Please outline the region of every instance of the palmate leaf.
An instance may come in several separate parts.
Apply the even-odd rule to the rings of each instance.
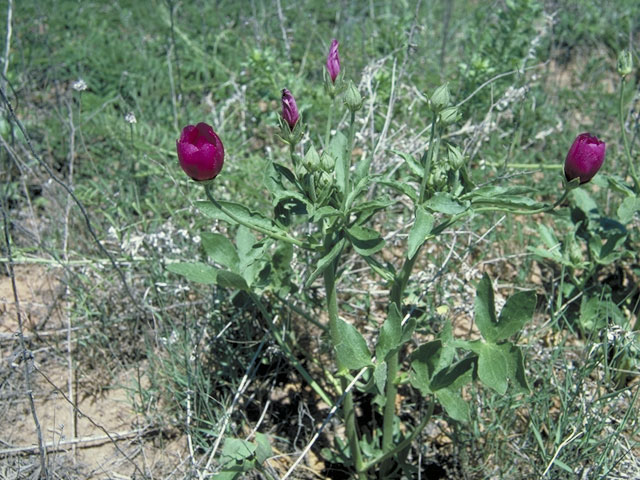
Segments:
[[[475,321],[484,339],[493,344],[507,339],[519,331],[532,318],[536,303],[536,296],[534,291],[519,292],[508,298],[498,318],[496,315],[494,293],[489,276],[485,273],[476,290],[475,311]]]
[[[452,215],[458,214],[468,210],[470,203],[469,201],[461,201],[455,198],[451,194],[444,192],[436,192],[429,200],[424,203],[424,208],[436,212]]]
[[[378,341],[376,348],[376,355],[379,361],[385,360],[388,354],[401,346],[403,338],[402,321],[401,315],[395,303],[391,303],[389,309],[387,316],[381,328]]]
[[[354,248],[360,255],[369,256],[381,250],[385,246],[385,241],[378,232],[369,228],[355,225],[347,229],[347,235]]]
[[[408,244],[407,257],[411,259],[416,253],[430,234],[434,224],[434,219],[433,215],[429,213],[422,207],[418,206],[416,210],[416,216],[414,224],[410,231],[408,239]]]
[[[348,141],[345,135],[338,131],[332,138],[327,149],[329,154],[335,159],[335,169],[336,185],[339,191],[344,195],[346,191],[347,172],[350,167],[350,158],[347,147]]]
[[[316,268],[307,279],[304,285],[304,288],[308,288],[341,253],[343,249],[347,239],[343,238],[337,242],[328,253],[321,257],[317,264]]]
[[[189,280],[197,283],[208,284],[216,284],[218,269],[203,263],[197,262],[195,263],[174,263],[167,265],[167,270],[169,271],[183,276]]]
[[[204,232],[201,236],[203,248],[211,260],[226,267],[235,272],[238,272],[239,258],[236,250],[233,244],[226,236],[215,233]]]
[[[365,340],[355,327],[341,319],[337,320],[337,332],[338,338],[333,340],[336,342],[335,347],[339,363],[343,366],[352,370],[357,370],[372,365],[371,356]]]
[[[168,271],[182,275],[189,280],[197,283],[210,284],[217,284],[223,287],[247,291],[251,290],[244,278],[238,274],[227,270],[223,270],[198,262],[192,263],[174,263],[167,266]]]
[[[273,222],[259,213],[250,210],[243,205],[231,202],[221,201],[218,202],[239,219],[249,225],[255,225],[256,227],[277,233],[284,234],[281,230],[274,225]],[[208,217],[214,219],[222,220],[233,225],[238,223],[224,213],[213,204],[207,201],[200,201],[195,203],[200,211]]]

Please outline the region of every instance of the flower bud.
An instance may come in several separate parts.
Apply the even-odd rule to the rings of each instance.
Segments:
[[[307,171],[311,173],[318,171],[321,167],[321,162],[320,157],[316,150],[312,145],[311,145],[303,159],[303,164]]]
[[[458,120],[459,115],[457,107],[445,107],[440,113],[440,118],[443,124],[448,124],[453,123]]]
[[[330,174],[326,172],[322,172],[318,177],[318,179],[317,183],[320,188],[325,189],[330,186],[331,186],[333,182],[333,178]]]
[[[450,93],[448,87],[448,83],[445,84],[437,88],[433,94],[431,98],[431,106],[434,111],[440,111],[445,108],[449,106],[451,98]]]
[[[459,170],[465,163],[465,158],[457,147],[450,145],[449,147],[448,158],[450,167],[454,170]]]
[[[283,88],[282,93],[282,118],[286,121],[289,126],[291,131],[293,131],[299,119],[299,114],[295,99],[289,90]]]
[[[348,81],[348,86],[344,94],[344,102],[348,109],[352,112],[358,111],[363,105],[363,100],[361,95],[358,89],[352,81]]]
[[[333,39],[331,44],[329,53],[327,58],[326,67],[329,74],[331,78],[332,83],[335,83],[337,77],[340,72],[340,60],[338,50],[339,42],[335,39]]]
[[[320,159],[322,170],[328,173],[330,173],[334,170],[336,161],[334,157],[325,151],[324,150],[320,158]]]
[[[564,166],[565,177],[569,182],[579,177],[580,184],[586,183],[592,179],[601,167],[604,161],[606,147],[605,142],[600,141],[597,137],[593,136],[588,133],[582,133],[576,137],[567,155]]]
[[[620,76],[624,77],[628,75],[632,72],[633,66],[633,61],[631,52],[626,49],[620,52],[618,56],[617,63],[617,70]]]
[[[181,167],[188,176],[197,181],[204,181],[211,180],[219,174],[223,166],[224,154],[224,148],[221,141],[211,126],[205,123],[199,123],[196,125],[189,125],[184,128],[179,140],[176,143],[179,162]]]

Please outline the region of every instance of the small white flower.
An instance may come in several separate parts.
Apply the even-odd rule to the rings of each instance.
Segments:
[[[83,91],[87,89],[87,85],[85,81],[81,78],[80,78],[72,84],[72,88],[76,91],[80,92]]]
[[[138,122],[137,121],[135,114],[132,112],[130,112],[125,115],[125,121],[130,124],[134,124]]]

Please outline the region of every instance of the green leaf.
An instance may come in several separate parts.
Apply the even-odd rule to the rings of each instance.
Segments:
[[[557,251],[560,243],[557,237],[552,229],[543,224],[538,224],[538,230],[541,240],[543,241],[547,248],[553,251]]]
[[[434,219],[433,215],[429,213],[422,207],[418,206],[416,210],[416,216],[414,224],[411,229],[408,238],[408,245],[407,256],[410,260],[414,256],[427,238],[433,227],[434,223]]]
[[[349,153],[347,150],[348,141],[345,135],[338,131],[333,137],[330,142],[327,150],[330,155],[335,158],[335,167],[336,185],[339,191],[343,194],[346,192],[346,184],[347,172],[350,167],[350,162]]]
[[[216,284],[218,269],[203,263],[198,262],[196,263],[174,263],[167,265],[167,270],[173,273],[180,274],[189,280],[197,283],[210,284]]]
[[[269,437],[266,435],[258,432],[255,434],[256,442],[256,453],[255,451],[257,462],[262,465],[267,459],[273,456],[273,452],[271,447]]]
[[[246,227],[240,226],[237,231],[235,240],[239,257],[241,261],[245,261],[247,257],[252,257],[252,255],[255,251],[254,247],[256,244],[256,238],[250,230]],[[252,261],[255,258],[251,258]]]
[[[524,325],[532,319],[536,304],[536,295],[534,291],[523,291],[510,296],[507,300],[498,317],[498,323],[495,330],[496,337],[493,341],[497,342],[505,340],[521,330]]]
[[[424,173],[424,168],[411,154],[395,150],[391,150],[391,152],[398,155],[405,161],[412,172],[415,175],[420,179],[421,179]]]
[[[609,187],[626,196],[634,196],[635,194],[632,188],[627,185],[621,177],[617,176],[604,174],[600,173],[598,176],[602,178],[606,179]]]
[[[467,403],[463,398],[460,391],[458,391],[447,388],[436,391],[435,395],[449,417],[460,422],[469,422],[470,420],[469,407]]]
[[[378,361],[375,366],[373,373],[373,379],[379,394],[383,395],[385,391],[385,387],[387,378],[387,364],[384,360],[383,362]]]
[[[405,195],[411,199],[415,204],[418,200],[418,195],[415,190],[411,185],[404,182],[392,180],[378,180],[376,183],[386,186],[400,193]]]
[[[425,208],[435,212],[438,212],[446,214],[453,215],[466,211],[469,207],[470,203],[466,201],[462,203],[457,200],[451,195],[445,192],[436,192],[424,205]]]
[[[417,350],[412,353],[411,358],[411,364],[412,372],[410,375],[410,382],[415,388],[419,389],[422,394],[426,395],[433,392],[431,380],[438,366],[441,362],[441,357],[443,353],[442,343],[439,339],[421,345]]]
[[[217,275],[217,284],[225,288],[235,289],[245,291],[251,291],[245,279],[240,275],[236,273],[226,270],[218,270]]]
[[[365,340],[355,327],[339,318],[337,319],[337,334],[338,338],[334,339],[336,351],[339,363],[343,366],[351,370],[357,370],[372,365],[370,353]]]
[[[323,219],[342,215],[340,211],[330,206],[324,206],[314,211],[311,217],[311,221],[318,222]]]
[[[258,447],[251,442],[245,440],[234,438],[226,438],[221,453],[222,457],[228,460],[237,461],[235,462],[244,460],[252,456]]]
[[[387,208],[395,203],[393,201],[385,200],[371,200],[373,201],[364,202],[356,205],[351,208],[351,213],[358,214],[359,223],[362,223],[368,218],[379,211],[387,209]]]
[[[331,250],[318,261],[316,268],[311,274],[305,283],[303,288],[308,288],[316,279],[320,275],[321,275],[328,266],[339,256],[342,251],[346,242],[346,238],[342,238],[333,246]]]
[[[353,202],[357,197],[361,193],[368,188],[371,182],[371,176],[365,176],[358,181],[351,191],[350,191],[345,203],[347,211],[350,208]]]
[[[464,196],[465,199],[471,200],[473,207],[491,207],[507,211],[534,210],[539,209],[545,206],[534,199],[535,191],[532,187],[514,187],[488,186],[477,189]]]
[[[506,393],[509,375],[509,357],[504,350],[510,344],[498,345],[483,342],[476,344],[479,345],[478,372],[478,376],[483,384],[501,394]]]
[[[213,480],[234,480],[238,478],[245,471],[241,468],[237,468],[236,470],[224,470],[217,473],[212,476]]]
[[[217,202],[224,207],[240,220],[248,224],[277,233],[286,234],[274,226],[272,222],[261,214],[252,211],[240,204],[223,201]],[[238,223],[224,213],[213,204],[207,201],[200,201],[195,203],[199,210],[208,217],[214,219],[222,220],[233,225]]]
[[[483,337],[489,341],[495,341],[496,336],[496,327],[497,319],[495,309],[495,304],[493,288],[489,276],[485,273],[476,288],[475,311],[475,321]]]
[[[443,346],[442,358],[438,362],[438,366],[445,365],[433,377],[431,383],[431,388],[435,391],[445,388],[449,388],[456,389],[470,382],[472,378],[473,369],[477,358],[473,355],[470,355],[450,366],[452,360],[453,350]]]
[[[347,229],[347,234],[354,248],[360,255],[369,256],[381,250],[385,244],[384,240],[377,231],[369,228],[356,225],[354,225]]]
[[[403,344],[411,340],[414,331],[417,324],[416,318],[410,317],[406,322],[404,326],[401,341],[400,343]]]
[[[368,176],[372,159],[372,155],[365,155],[361,157],[359,162],[357,163],[354,176],[354,181],[357,183],[362,179]]]
[[[401,315],[395,303],[390,303],[389,310],[387,316],[380,330],[378,342],[376,349],[376,355],[379,361],[384,361],[389,353],[400,347],[403,334],[401,324],[402,320]]]
[[[527,381],[524,361],[524,357],[520,348],[512,345],[510,353],[510,378],[516,390],[522,393],[527,393],[531,390]]]
[[[621,223],[626,224],[630,222],[633,218],[636,212],[640,211],[640,199],[634,196],[627,196],[623,201],[617,210],[617,215]]]
[[[392,264],[387,263],[387,265],[383,265],[372,256],[364,256],[363,258],[372,269],[386,281],[393,281],[395,277],[395,270]]]
[[[203,248],[207,254],[213,261],[226,267],[235,272],[238,272],[239,258],[235,248],[231,241],[226,236],[215,233],[208,233],[206,232],[201,234]]]
[[[586,191],[582,188],[577,188],[572,190],[569,195],[571,199],[573,205],[583,212],[589,217],[593,216],[594,214],[598,214],[598,205]]]

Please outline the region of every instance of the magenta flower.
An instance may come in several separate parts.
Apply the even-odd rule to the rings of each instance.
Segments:
[[[193,179],[197,181],[204,181],[214,179],[220,172],[224,162],[224,148],[221,141],[211,126],[205,123],[199,123],[196,125],[188,125],[183,130],[179,140],[176,143],[178,156],[180,165],[186,174]]]
[[[299,114],[295,99],[289,90],[283,88],[282,93],[282,117],[288,124],[292,132],[299,119]]]
[[[576,178],[580,178],[580,184],[586,183],[592,179],[601,167],[604,161],[606,145],[596,137],[588,133],[582,133],[576,137],[568,153],[565,161],[564,170],[566,179],[570,181]]]
[[[332,81],[334,84],[337,77],[340,72],[340,60],[338,50],[339,42],[333,38],[327,60],[326,66]]]

